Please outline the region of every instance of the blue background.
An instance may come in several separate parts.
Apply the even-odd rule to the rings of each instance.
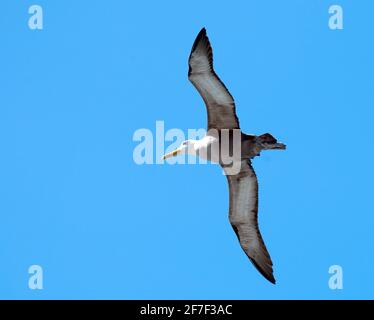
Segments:
[[[266,299],[321,299],[374,298],[372,270],[374,261],[373,234],[373,118],[374,114],[373,61],[373,1],[274,0],[270,1],[149,1],[7,1],[2,2],[0,16],[0,214],[0,298],[38,299],[77,298],[111,299],[175,298]],[[205,128],[206,114],[202,100],[187,78],[187,59],[195,36],[204,25],[207,29],[215,54],[215,68],[235,98],[242,129],[248,133],[270,132],[289,147],[286,152],[268,152],[253,161],[260,183],[260,228],[275,265],[276,286],[271,285],[255,270],[242,251],[227,219],[228,201],[227,182],[217,165],[136,165],[133,160],[133,133],[140,128],[155,130],[155,120],[164,120],[166,128]],[[44,30],[38,31],[28,29],[28,7],[37,3],[44,8]],[[343,5],[345,30],[330,30],[328,9],[331,4]],[[44,290],[30,290],[28,269],[31,264],[42,265],[44,272]],[[344,290],[329,290],[329,265],[342,265],[344,273]]]

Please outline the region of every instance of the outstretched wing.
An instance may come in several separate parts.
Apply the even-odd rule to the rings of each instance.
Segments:
[[[241,161],[241,170],[239,174],[235,175],[226,175],[228,180],[230,192],[229,219],[232,226],[239,240],[241,246],[250,260],[261,274],[270,282],[275,284],[275,280],[273,273],[272,262],[261,235],[258,225],[258,183],[256,175],[249,161]]]
[[[238,129],[240,128],[238,119],[236,115],[234,99],[233,98],[223,83],[216,74],[213,68],[213,58],[212,49],[204,27],[199,33],[193,45],[189,59],[189,68],[188,77],[200,94],[206,105],[208,116],[208,130],[213,128],[218,129]]]

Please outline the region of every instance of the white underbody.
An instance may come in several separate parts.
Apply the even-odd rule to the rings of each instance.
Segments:
[[[217,164],[224,159],[230,156],[229,149],[228,140],[227,143],[227,147],[215,137],[208,135],[200,140],[196,140],[192,143],[193,148],[189,147],[188,153],[197,156],[202,159],[210,161]],[[239,142],[235,145],[234,152],[229,159],[230,160],[228,164],[234,162],[241,162],[241,141],[237,141]],[[208,152],[209,149],[210,155]]]

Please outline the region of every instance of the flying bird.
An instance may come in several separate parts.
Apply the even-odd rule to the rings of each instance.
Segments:
[[[229,187],[229,220],[243,250],[258,271],[269,281],[275,285],[276,281],[273,274],[273,263],[261,235],[258,224],[258,180],[250,160],[259,155],[262,150],[279,149],[286,149],[286,145],[277,141],[271,134],[267,133],[258,136],[243,133],[240,129],[239,121],[236,113],[234,99],[215,72],[213,66],[213,59],[212,48],[204,27],[196,37],[188,61],[189,65],[188,78],[200,94],[206,105],[208,122],[208,131],[204,138],[197,140],[186,140],[175,150],[164,155],[163,159],[182,154],[191,154],[221,165],[227,178]],[[235,154],[235,132],[239,140],[239,154]],[[224,161],[222,154],[231,152],[230,164]],[[226,135],[228,143],[224,143],[223,135]],[[236,171],[230,170],[236,166]]]

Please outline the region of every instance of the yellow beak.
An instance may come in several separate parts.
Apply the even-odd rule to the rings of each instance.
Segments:
[[[180,151],[181,150],[177,149],[173,151],[164,155],[162,158],[164,160],[171,157],[177,156]]]

